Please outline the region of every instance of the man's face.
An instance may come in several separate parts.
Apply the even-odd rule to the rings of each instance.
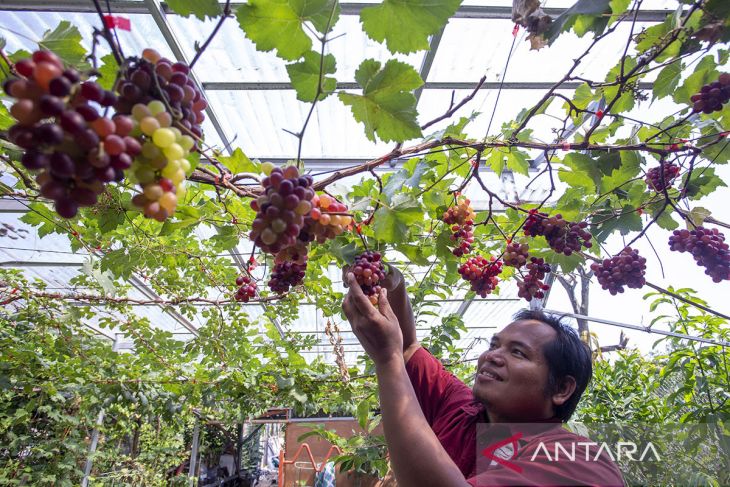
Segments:
[[[490,422],[529,422],[553,417],[554,413],[551,396],[546,394],[549,368],[543,353],[543,347],[557,337],[556,333],[549,325],[533,320],[524,320],[511,323],[492,338],[489,349],[479,357],[473,391],[475,398],[485,404]]]

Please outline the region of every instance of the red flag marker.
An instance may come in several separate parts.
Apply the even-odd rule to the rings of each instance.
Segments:
[[[131,23],[128,18],[112,15],[104,15],[104,21],[107,28],[113,29],[117,28],[121,30],[131,31]]]
[[[515,24],[512,32],[513,38],[514,36],[515,38],[519,31],[519,25],[517,24]]]

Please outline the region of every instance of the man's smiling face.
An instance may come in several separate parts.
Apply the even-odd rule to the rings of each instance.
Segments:
[[[479,357],[473,391],[475,398],[485,404],[490,422],[529,422],[553,418],[554,414],[554,406],[551,396],[547,393],[548,383],[549,367],[543,352],[544,347],[558,336],[556,331],[546,324],[535,320],[521,320],[510,324],[492,338],[489,349]]]

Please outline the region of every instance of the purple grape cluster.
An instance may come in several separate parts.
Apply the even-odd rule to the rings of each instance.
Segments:
[[[692,230],[675,230],[668,240],[671,251],[688,252],[692,254],[697,264],[706,268],[705,273],[711,277],[714,282],[718,283],[724,280],[730,280],[730,253],[724,235],[715,228],[710,229],[699,226]]]
[[[640,256],[637,250],[626,247],[617,255],[609,259],[605,259],[601,262],[591,264],[591,268],[596,276],[603,289],[607,290],[613,295],[624,292],[624,286],[631,288],[639,289],[645,285],[646,258]]]
[[[544,236],[549,246],[555,251],[568,256],[575,252],[580,251],[582,247],[590,248],[592,245],[591,238],[591,234],[585,230],[588,226],[587,222],[570,222],[563,219],[561,214],[550,216],[545,213],[539,212],[533,209],[529,213],[524,226],[524,232],[527,237]]]

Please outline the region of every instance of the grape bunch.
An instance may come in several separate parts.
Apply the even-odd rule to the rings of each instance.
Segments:
[[[119,96],[114,108],[118,113],[131,114],[134,107],[138,104],[146,105],[155,100],[163,102],[170,113],[172,126],[197,141],[202,137],[201,125],[205,118],[204,111],[207,106],[207,102],[190,76],[190,68],[185,63],[179,62],[174,63],[163,57],[153,49],[148,48],[143,50],[141,59],[136,60],[124,71],[116,86]]]
[[[470,205],[470,200],[466,198],[459,198],[456,206],[451,207],[443,214],[442,219],[446,224],[450,225],[450,229],[452,233],[450,236],[450,240],[456,243],[456,247],[451,251],[455,256],[460,257],[470,252],[472,244],[474,240],[473,233],[473,226],[476,216],[474,211]]]
[[[488,259],[482,256],[476,256],[468,259],[465,263],[460,266],[458,270],[464,280],[470,281],[471,289],[483,298],[494,290],[498,283],[497,276],[502,272],[502,261],[496,260],[493,256]]]
[[[639,289],[645,285],[646,258],[640,256],[637,250],[626,247],[617,255],[609,259],[605,259],[601,262],[591,264],[591,268],[603,289],[607,290],[613,295],[624,292],[624,286],[631,288]]]
[[[245,275],[239,275],[236,280],[236,284],[238,288],[235,295],[235,300],[238,301],[248,302],[251,298],[255,297],[256,291],[256,283],[249,276]]]
[[[730,73],[723,73],[719,75],[718,80],[702,87],[699,93],[692,95],[690,99],[693,104],[693,112],[697,113],[701,112],[707,114],[722,110],[723,105],[730,100]]]
[[[352,267],[352,271],[363,292],[374,306],[378,304],[378,296],[381,289],[380,282],[385,279],[385,267],[382,261],[382,257],[380,253],[375,251],[367,251],[357,257]]]
[[[128,135],[129,119],[120,116],[110,119],[99,114],[99,108],[112,106],[117,100],[115,93],[103,89],[94,81],[83,81],[80,73],[71,68],[66,68],[60,58],[48,51],[40,50],[33,53],[31,57],[19,60],[14,67],[20,77],[8,79],[4,85],[5,92],[16,100],[9,110],[17,122],[8,131],[8,140],[26,150],[21,160],[24,167],[33,171],[40,171],[36,178],[43,196],[54,201],[56,212],[64,218],[73,218],[77,213],[79,208],[95,204],[106,183],[113,181],[121,181],[134,156],[140,149],[140,145]],[[107,144],[116,148],[113,155],[104,149]]]
[[[509,241],[506,247],[503,257],[504,265],[520,268],[527,263],[529,246],[527,243],[522,243]]]
[[[306,272],[306,264],[299,264],[287,261],[274,265],[268,285],[272,291],[278,294],[282,294],[289,291],[290,287],[294,287],[302,283]]]
[[[153,100],[146,104],[139,103],[133,106],[131,112],[134,123],[133,133],[141,143],[140,153],[133,161],[131,174],[143,190],[133,198],[132,202],[144,211],[145,216],[162,222],[173,214],[179,200],[185,195],[186,189],[184,183],[191,170],[191,166],[187,158],[196,143],[192,137],[184,134],[176,127],[172,126],[173,118],[160,100]]]
[[[543,258],[531,257],[529,262],[526,264],[527,274],[523,276],[523,280],[518,280],[518,296],[525,299],[529,302],[534,298],[542,299],[546,295],[543,293],[551,287],[543,282],[545,275],[551,271],[550,265],[544,262]]]
[[[343,233],[347,227],[352,223],[352,216],[340,214],[348,211],[347,206],[326,195],[319,196],[315,195],[311,200],[313,207],[309,215],[305,220],[304,234],[300,236],[300,240],[307,241],[317,240],[317,242],[322,243]]]
[[[675,164],[666,162],[662,165],[648,169],[645,181],[649,189],[659,192],[663,192],[667,188],[671,187],[673,182],[678,176],[681,168]]]
[[[532,208],[524,226],[524,231],[525,235],[533,237],[538,236],[544,236],[549,246],[555,251],[568,256],[575,252],[580,251],[582,247],[590,248],[592,245],[591,234],[584,229],[588,226],[587,222],[571,222],[564,220],[560,214],[549,216],[546,213],[538,212]]]
[[[308,175],[300,176],[298,169],[294,165],[283,168],[262,165],[262,169],[267,176],[261,181],[265,192],[256,199],[251,201],[251,206],[257,213],[252,223],[252,229],[249,235],[256,245],[264,251],[275,255],[285,248],[295,245],[304,224],[305,217],[310,214],[313,206],[311,201],[316,194],[312,188],[313,178]]]
[[[730,280],[730,253],[724,235],[715,228],[711,229],[699,226],[692,230],[675,230],[668,240],[671,251],[688,252],[692,254],[697,264],[705,268],[705,274],[709,275],[714,282],[718,283],[724,280]]]

